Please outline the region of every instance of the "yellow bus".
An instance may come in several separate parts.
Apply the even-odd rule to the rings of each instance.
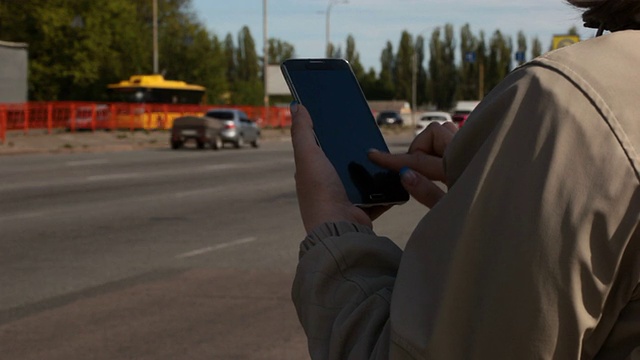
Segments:
[[[188,113],[198,115],[203,111],[201,105],[204,99],[205,88],[199,85],[189,84],[183,81],[167,80],[161,75],[135,75],[116,84],[107,85],[108,94],[111,101],[117,103],[115,116],[117,128],[134,129],[170,129],[175,118]]]

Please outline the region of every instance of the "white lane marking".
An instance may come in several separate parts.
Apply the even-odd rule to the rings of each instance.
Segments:
[[[242,164],[233,163],[231,164],[224,164],[208,165],[201,168],[206,171],[213,170],[222,170],[238,168],[242,167]]]
[[[181,192],[174,193],[173,196],[176,198],[181,198],[191,196],[200,196],[204,195],[223,191],[223,187],[217,187],[215,188],[211,188],[194,190]]]
[[[67,161],[66,165],[72,167],[80,166],[97,165],[109,163],[109,159],[92,159],[90,160]]]
[[[102,175],[88,176],[85,180],[92,181],[99,181],[112,180],[127,179],[139,177],[142,175],[139,173],[125,173],[123,174],[112,174]]]
[[[89,176],[85,179],[88,181],[100,181],[119,180],[146,177],[144,178],[176,175],[176,170],[169,170],[165,171],[160,171],[145,173],[134,173],[110,174]],[[223,170],[236,168],[249,167],[248,165],[236,164],[218,164],[214,165],[202,166],[195,168],[191,168],[188,172],[193,174],[198,173]]]
[[[249,237],[229,242],[220,244],[213,246],[195,250],[181,254],[176,256],[177,259],[192,257],[219,250],[222,249],[234,246],[252,242],[258,239],[255,237]]]
[[[33,212],[31,213],[16,214],[14,215],[0,216],[0,221],[16,220],[29,219],[39,217],[41,217],[45,214],[41,212]]]

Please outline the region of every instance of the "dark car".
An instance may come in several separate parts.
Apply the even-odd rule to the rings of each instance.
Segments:
[[[376,119],[376,123],[380,126],[396,125],[401,126],[403,125],[403,119],[400,113],[396,111],[382,111],[378,113]]]
[[[175,119],[173,122],[170,141],[172,150],[178,149],[183,147],[185,143],[194,142],[198,149],[203,149],[208,144],[212,149],[217,150],[221,148],[223,144],[220,135],[223,126],[218,120],[194,116],[184,116]]]

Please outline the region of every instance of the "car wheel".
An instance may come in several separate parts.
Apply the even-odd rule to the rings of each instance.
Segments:
[[[204,149],[205,145],[206,144],[202,141],[198,140],[196,144],[198,149]]]
[[[223,143],[220,137],[216,135],[211,143],[211,148],[214,150],[218,150],[222,148],[223,147]]]
[[[244,139],[242,135],[239,135],[237,140],[236,140],[234,144],[235,148],[241,148],[244,144]]]
[[[174,150],[180,149],[182,147],[183,143],[180,141],[171,141],[171,148]]]
[[[250,145],[254,148],[258,148],[259,146],[258,139],[257,137],[252,141],[251,140]]]

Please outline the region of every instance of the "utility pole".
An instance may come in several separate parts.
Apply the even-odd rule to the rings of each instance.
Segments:
[[[158,7],[157,0],[153,0],[153,74],[159,74],[158,47]]]
[[[417,52],[414,45],[412,60],[412,115],[412,125],[414,128],[417,123],[416,115],[417,111],[417,56]]]
[[[269,107],[268,80],[268,72],[269,58],[268,51],[269,49],[268,40],[267,9],[267,4],[268,0],[263,0],[263,70],[264,92],[264,111],[265,113],[264,118],[265,124],[269,124]]]
[[[479,66],[479,85],[478,100],[482,100],[484,96],[484,68],[483,59],[480,59]]]

